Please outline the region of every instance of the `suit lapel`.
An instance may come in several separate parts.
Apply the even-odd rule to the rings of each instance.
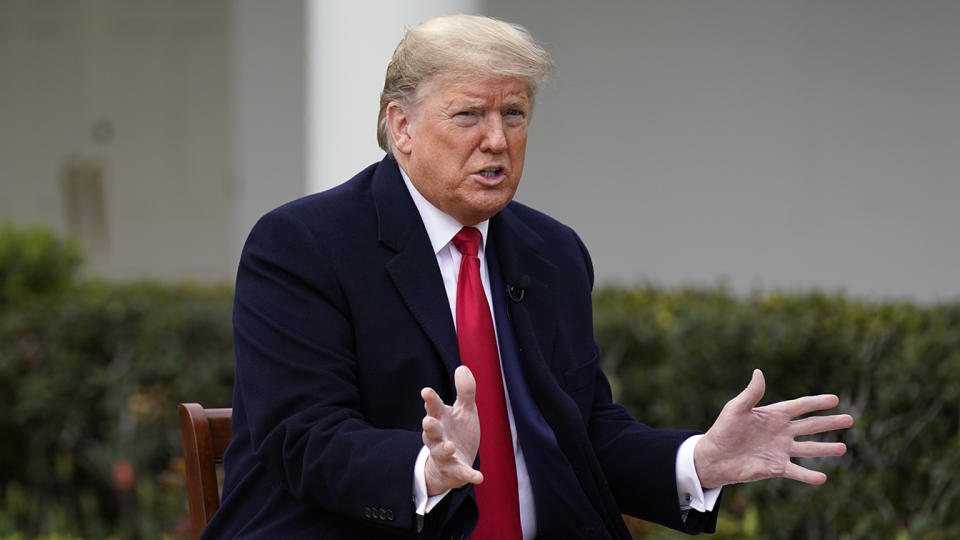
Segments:
[[[520,283],[525,275],[529,280],[529,284],[520,302],[510,301],[509,306],[512,320],[530,320],[532,334],[525,331],[518,344],[522,350],[540,350],[543,359],[548,361],[552,356],[556,335],[555,295],[560,293],[556,288],[558,268],[545,258],[543,251],[544,239],[518,219],[509,206],[491,220],[491,231],[498,253],[503,280],[508,286]],[[519,317],[517,311],[523,311],[525,316]],[[532,336],[536,343],[527,341]],[[500,290],[492,294],[503,294]]]
[[[520,301],[509,300],[507,304],[521,358],[521,364],[530,392],[547,421],[555,431],[560,445],[566,452],[580,445],[569,440],[572,431],[582,431],[583,425],[575,420],[581,418],[575,404],[565,393],[559,384],[564,366],[554,366],[558,319],[556,309],[558,290],[558,268],[545,258],[543,238],[525,224],[507,207],[491,223],[503,279],[507,284],[517,284],[523,275],[528,276],[530,285]]]
[[[425,229],[411,197],[404,184],[396,162],[387,156],[381,163],[374,175],[372,186],[372,192],[378,218],[379,241],[394,252],[395,256],[387,263],[386,269],[411,313],[436,348],[452,381],[452,373],[460,362],[456,334],[441,275]]]
[[[520,362],[530,394],[556,438],[557,444],[568,460],[585,496],[602,520],[606,531],[618,538],[630,538],[622,520],[616,502],[605,481],[593,452],[587,430],[575,401],[566,394],[558,381],[566,366],[558,365],[556,346],[558,322],[555,299],[565,291],[559,290],[559,269],[545,257],[545,250],[550,248],[537,233],[528,227],[508,207],[490,222],[504,281],[509,284],[516,284],[524,274],[530,278],[530,286],[520,302],[508,300],[510,317],[520,354]],[[598,530],[587,537],[604,537]]]

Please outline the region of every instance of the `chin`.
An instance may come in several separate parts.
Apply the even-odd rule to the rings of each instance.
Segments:
[[[478,222],[483,221],[491,218],[500,212],[504,208],[505,208],[510,201],[509,199],[500,204],[484,209],[482,212],[478,211],[476,215],[480,218],[475,221]]]
[[[463,199],[458,212],[454,213],[448,212],[466,225],[473,225],[483,221],[489,219],[498,213],[509,204],[513,197],[514,190],[510,190],[509,193],[501,192],[492,193],[488,192],[473,198],[469,202]]]

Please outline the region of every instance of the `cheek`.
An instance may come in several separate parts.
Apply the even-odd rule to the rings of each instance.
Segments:
[[[527,130],[526,126],[524,126],[519,128],[512,134],[511,141],[513,149],[518,152],[522,155],[525,150],[526,143],[527,139]]]
[[[511,159],[514,162],[511,164],[521,170],[525,156],[526,138],[526,131],[522,134],[517,136],[512,146]]]
[[[438,161],[442,160],[444,168],[451,172],[456,171],[461,174],[466,171],[471,169],[471,162],[479,152],[478,147],[472,140],[465,138],[462,140],[456,141],[443,147],[442,152],[434,152],[432,158]]]

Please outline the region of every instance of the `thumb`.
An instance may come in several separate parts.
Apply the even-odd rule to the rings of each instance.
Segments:
[[[764,395],[765,391],[765,380],[761,369],[755,369],[752,374],[752,378],[747,386],[733,401],[737,408],[742,410],[749,411],[757,405]]]
[[[461,365],[455,370],[454,379],[457,397],[456,398],[457,404],[469,408],[475,406],[476,385],[476,381],[472,373],[468,367]]]

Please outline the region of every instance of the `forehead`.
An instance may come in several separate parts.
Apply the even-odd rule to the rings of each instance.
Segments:
[[[478,79],[473,81],[460,78],[452,78],[438,77],[428,82],[422,89],[419,102],[430,102],[435,105],[446,106],[466,103],[491,104],[495,102],[504,102],[514,104],[527,104],[530,100],[528,85],[523,81],[516,78],[494,78]]]

